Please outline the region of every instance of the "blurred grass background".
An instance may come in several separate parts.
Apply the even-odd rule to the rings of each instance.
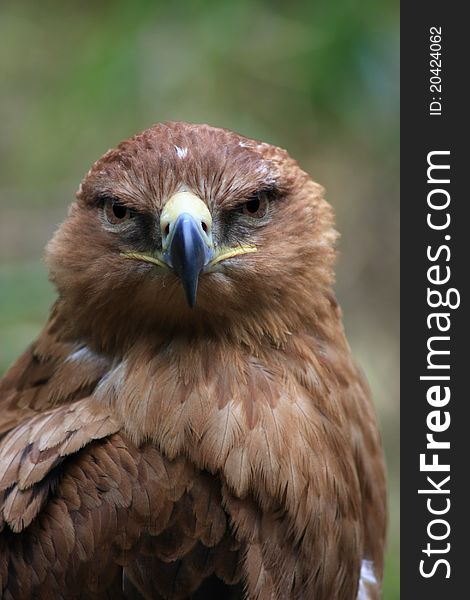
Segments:
[[[327,197],[335,208],[340,233],[337,292],[344,311],[346,328],[353,351],[369,378],[380,417],[389,471],[390,523],[384,594],[386,600],[399,598],[399,529],[398,286],[398,2],[387,0],[335,0],[275,1],[195,0],[178,3],[151,0],[103,1],[3,0],[0,6],[0,120],[0,374],[37,334],[44,323],[54,295],[41,259],[42,248],[64,216],[81,178],[95,159],[122,139],[160,120],[183,120],[218,125],[285,147],[327,190]]]

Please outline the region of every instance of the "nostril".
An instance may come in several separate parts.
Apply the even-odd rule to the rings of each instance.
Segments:
[[[164,231],[164,236],[166,237],[168,236],[170,231],[170,227],[169,223],[165,226]]]
[[[201,225],[203,230],[206,234],[208,233],[208,229],[207,224],[203,221],[201,221]]]

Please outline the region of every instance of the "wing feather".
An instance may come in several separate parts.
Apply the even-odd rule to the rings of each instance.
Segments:
[[[196,590],[204,579],[214,573],[231,585],[241,578],[240,544],[233,539],[227,514],[223,511],[220,484],[212,475],[198,471],[183,457],[170,461],[149,443],[137,448],[121,430],[121,426],[92,399],[88,397],[30,417],[6,434],[0,450],[0,517],[2,530],[0,534],[0,596],[49,598],[123,598],[122,585],[139,590],[144,597],[183,598]],[[71,436],[78,436],[80,443],[70,445]]]
[[[121,425],[108,415],[100,413],[91,399],[87,398],[30,418],[6,435],[0,448],[0,516],[10,527],[14,531],[20,531],[28,526],[44,505],[50,491],[56,484],[59,473],[56,469],[66,457],[94,440],[101,439],[114,433],[120,429]],[[79,436],[79,444],[70,445],[70,436]],[[94,428],[93,418],[101,425]]]

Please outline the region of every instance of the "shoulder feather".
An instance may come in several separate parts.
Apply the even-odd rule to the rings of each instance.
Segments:
[[[111,367],[108,359],[91,351],[83,344],[60,341],[56,319],[53,312],[50,321],[40,336],[9,369],[0,383],[0,435],[14,427],[25,419],[59,405],[67,404],[90,395],[100,380]]]

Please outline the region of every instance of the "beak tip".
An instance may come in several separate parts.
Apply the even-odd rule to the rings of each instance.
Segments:
[[[173,270],[181,280],[189,307],[194,308],[196,304],[197,290],[199,277],[209,257],[209,249],[206,242],[200,232],[197,224],[192,216],[188,214],[182,214],[178,218],[174,225],[172,237],[169,244],[168,253]]]
[[[188,304],[191,309],[194,309],[196,304],[196,294],[192,295],[187,294],[187,296],[186,296]]]
[[[197,278],[193,278],[184,280],[182,280],[182,285],[188,306],[192,309],[194,308],[196,304],[198,287],[198,282]]]

